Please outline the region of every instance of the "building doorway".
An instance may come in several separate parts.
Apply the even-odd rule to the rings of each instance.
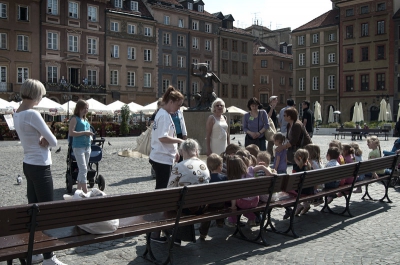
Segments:
[[[80,68],[69,68],[69,81],[71,84],[76,86],[80,84]]]
[[[377,121],[379,117],[379,108],[375,106],[371,106],[370,111],[370,121]]]

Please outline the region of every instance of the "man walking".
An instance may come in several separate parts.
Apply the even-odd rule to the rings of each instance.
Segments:
[[[313,135],[314,120],[314,117],[313,112],[309,109],[310,105],[310,101],[306,100],[305,99],[302,103],[303,112],[302,121],[303,125],[305,126],[306,130],[310,136],[311,139]]]

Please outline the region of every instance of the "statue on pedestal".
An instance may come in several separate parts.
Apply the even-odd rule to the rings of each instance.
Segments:
[[[195,76],[200,78],[204,84],[201,92],[194,95],[197,105],[189,110],[210,110],[211,105],[213,101],[217,98],[217,96],[214,91],[213,85],[213,81],[220,83],[220,79],[212,72],[208,73],[208,65],[209,64],[205,63],[198,64],[200,73],[194,73],[195,64],[191,64],[191,76]]]

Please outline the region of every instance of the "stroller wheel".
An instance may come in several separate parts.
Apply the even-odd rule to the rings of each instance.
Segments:
[[[73,180],[71,175],[67,173],[66,178],[66,188],[68,193],[72,193]]]
[[[105,187],[105,180],[103,176],[102,175],[98,175],[97,181],[96,181],[98,185],[98,188],[102,191],[104,191]]]

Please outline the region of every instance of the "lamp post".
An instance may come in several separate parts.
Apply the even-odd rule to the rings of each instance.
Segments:
[[[69,120],[69,102],[72,98],[72,95],[66,94],[64,94],[63,97],[66,102],[67,100],[67,120]]]

